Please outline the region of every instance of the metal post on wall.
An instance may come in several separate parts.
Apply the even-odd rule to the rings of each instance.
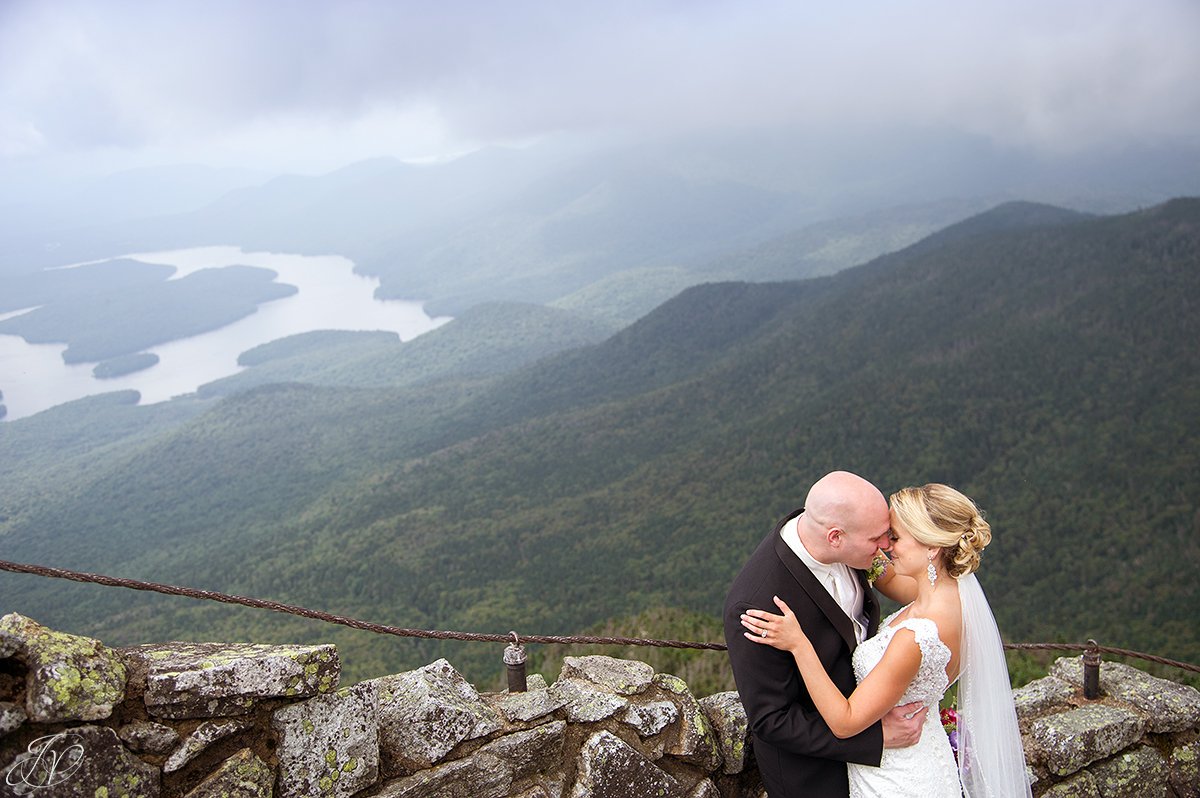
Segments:
[[[508,689],[510,693],[523,692],[527,691],[526,668],[526,654],[516,632],[511,631],[513,642],[506,647],[503,655],[503,659],[506,666]]]
[[[1099,676],[1101,658],[1097,641],[1089,638],[1088,643],[1089,647],[1082,656],[1083,668],[1083,687],[1084,697],[1089,700],[1094,700],[1100,697]]]

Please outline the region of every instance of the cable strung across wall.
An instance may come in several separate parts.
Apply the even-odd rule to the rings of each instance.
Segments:
[[[724,643],[699,642],[643,638],[570,635],[518,635],[514,632],[498,634],[413,629],[373,623],[283,603],[210,591],[36,565],[16,563],[0,560],[0,570],[109,586],[162,593],[264,609],[332,623],[381,634],[418,638],[520,644],[524,643],[622,645],[710,650],[726,650]],[[1086,644],[1050,643],[1004,643],[1006,650],[1041,650],[1080,651],[1092,656],[1104,653],[1138,659],[1200,674],[1200,666],[1127,649],[1102,646],[1090,641]]]

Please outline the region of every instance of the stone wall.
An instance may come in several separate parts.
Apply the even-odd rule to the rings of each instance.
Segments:
[[[598,657],[568,658],[553,685],[532,674],[527,693],[480,694],[444,659],[412,671],[338,688],[339,658],[334,647],[172,643],[111,649],[94,640],[55,632],[13,613],[0,619],[0,790],[0,794],[71,798],[263,796],[357,798],[628,796],[703,798],[762,795],[757,772],[746,764],[746,718],[734,692],[696,699],[683,681],[640,662]]]
[[[1100,669],[1101,698],[1091,702],[1083,697],[1083,670],[1081,658],[1062,658],[1053,663],[1048,676],[1013,691],[1028,761],[1034,776],[1034,793],[1045,798],[1109,798],[1113,796],[1138,796],[1142,798],[1197,798],[1200,794],[1200,691],[1158,678],[1120,663],[1102,662]]]
[[[696,699],[683,681],[640,662],[595,656],[568,658],[553,685],[534,674],[525,693],[480,694],[444,659],[415,670],[339,688],[339,658],[333,646],[167,643],[111,650],[94,640],[61,634],[14,613],[0,621],[0,794],[60,798],[317,796],[371,798],[457,797],[598,798],[762,798],[762,787],[750,757],[745,716],[735,692]],[[1107,696],[1093,703],[1081,699],[1079,659],[1055,662],[1052,675],[1015,692],[1037,796],[1200,796],[1197,756],[1200,751],[1200,693],[1115,664],[1104,665],[1100,683]]]

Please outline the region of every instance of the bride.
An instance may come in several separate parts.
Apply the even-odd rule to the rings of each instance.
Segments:
[[[908,604],[885,620],[878,633],[854,650],[853,664],[858,686],[848,699],[835,687],[788,605],[776,597],[782,616],[751,609],[740,617],[749,640],[791,652],[818,711],[837,738],[851,737],[879,720],[895,706],[918,701],[930,707],[919,742],[908,748],[885,749],[879,767],[849,764],[850,797],[925,798],[1008,798],[1031,795],[1001,641],[991,612],[974,572],[991,537],[990,528],[970,499],[947,485],[932,484],[900,490],[889,499],[892,530],[891,559],[874,585],[892,600]],[[940,723],[937,707],[948,686],[958,678],[959,762]]]

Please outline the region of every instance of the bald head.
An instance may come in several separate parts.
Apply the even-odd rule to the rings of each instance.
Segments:
[[[835,471],[824,476],[812,486],[805,500],[805,511],[798,529],[802,540],[811,553],[823,562],[841,562],[856,568],[867,568],[876,550],[886,545],[890,523],[887,501],[878,488],[860,476],[846,471]]]

